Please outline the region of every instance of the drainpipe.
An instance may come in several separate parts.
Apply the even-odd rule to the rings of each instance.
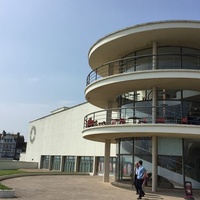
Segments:
[[[111,140],[106,139],[105,141],[105,145],[104,160],[104,171],[103,182],[109,182],[109,174],[110,158],[110,148]]]

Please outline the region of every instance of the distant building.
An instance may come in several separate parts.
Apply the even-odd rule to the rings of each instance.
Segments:
[[[2,134],[0,134],[0,159],[10,159],[19,160],[20,154],[20,153],[25,152],[26,148],[26,142],[24,140],[24,136],[20,136],[20,133],[15,134],[7,133],[4,130]]]

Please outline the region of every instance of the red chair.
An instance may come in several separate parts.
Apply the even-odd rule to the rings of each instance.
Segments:
[[[91,127],[94,126],[94,122],[95,123],[93,119],[91,118],[89,118],[87,122],[87,127]]]
[[[188,118],[186,117],[182,117],[181,122],[183,124],[188,124]]]
[[[121,118],[119,123],[121,124],[125,124],[125,119]]]
[[[113,119],[112,119],[111,123],[112,125],[117,124],[117,120]]]
[[[165,119],[163,118],[157,118],[156,121],[156,123],[165,123]]]
[[[141,119],[139,123],[147,123],[147,118],[146,117],[142,119]]]

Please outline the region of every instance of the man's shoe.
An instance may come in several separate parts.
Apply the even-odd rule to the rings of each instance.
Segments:
[[[140,197],[136,198],[139,199],[143,199]]]

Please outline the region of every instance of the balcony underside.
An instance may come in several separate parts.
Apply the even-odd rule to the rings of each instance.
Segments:
[[[89,63],[92,69],[95,69],[98,65],[99,67],[102,63],[106,63],[123,57],[123,56],[128,54],[139,49],[145,49],[151,47],[153,42],[155,41],[161,46],[166,46],[166,44],[169,46],[184,46],[200,49],[200,42],[199,38],[200,32],[200,23],[193,21],[173,21],[169,22],[165,21],[167,22],[150,23],[124,29],[111,34],[105,37],[100,40],[95,44],[93,46],[90,50],[89,55]]]
[[[174,89],[178,90],[179,89],[199,91],[200,79],[200,70],[152,70],[146,71],[135,72],[124,74],[120,74],[107,77],[96,81],[92,83],[86,88],[85,92],[86,100],[92,104],[101,108],[106,108],[108,102],[113,102],[113,107],[116,107],[116,99],[119,95],[127,92],[141,90],[152,89],[152,87],[156,87],[159,89]]]
[[[200,131],[199,126],[193,125],[188,125],[166,124],[137,124],[129,125],[131,124],[125,125],[116,125],[98,126],[87,128],[82,131],[83,135],[83,138],[94,141],[103,142],[105,142],[105,139],[109,139],[113,143],[115,143],[115,139],[119,138],[134,137],[153,137],[151,136],[166,137],[187,138],[196,138],[200,139]]]

